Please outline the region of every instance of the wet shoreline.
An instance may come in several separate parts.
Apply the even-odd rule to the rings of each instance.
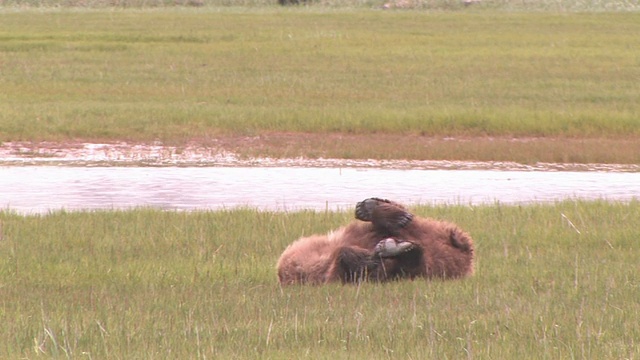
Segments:
[[[511,171],[566,171],[583,172],[587,171],[610,172],[640,172],[640,164],[591,164],[569,163],[548,163],[522,164],[514,162],[487,162],[428,160],[400,160],[301,158],[243,158],[233,153],[216,148],[193,145],[182,147],[166,146],[159,144],[145,145],[121,143],[110,144],[82,143],[72,144],[6,142],[0,145],[0,166],[35,166],[108,167],[293,167],[316,168],[353,168],[413,170],[488,170]]]
[[[411,205],[516,203],[549,202],[573,199],[627,201],[640,198],[640,166],[608,164],[522,164],[506,162],[423,161],[385,160],[243,158],[220,149],[195,146],[181,148],[159,145],[99,144],[81,143],[66,147],[59,144],[41,144],[37,147],[19,143],[5,143],[0,146],[0,207],[23,214],[68,210],[126,209],[140,207],[149,207],[170,210],[210,210],[243,207],[281,211],[305,209],[320,210],[336,210],[349,209],[358,201],[371,196],[386,197]]]

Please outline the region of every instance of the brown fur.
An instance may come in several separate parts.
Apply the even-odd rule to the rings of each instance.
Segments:
[[[471,237],[453,224],[426,218],[414,217],[398,204],[388,201],[377,205],[363,215],[356,210],[356,217],[372,222],[355,221],[326,235],[316,235],[300,238],[286,248],[277,263],[278,278],[281,284],[321,284],[340,281],[346,283],[364,280],[383,281],[405,278],[458,278],[473,274],[474,247]],[[413,243],[415,247],[411,250],[393,257],[383,258],[375,254],[374,249],[377,244],[388,237]]]
[[[414,243],[417,246],[413,250],[393,258],[393,266],[388,265],[387,274],[388,278],[411,278],[420,277],[431,278],[435,277],[444,278],[458,278],[472,275],[474,271],[474,254],[473,241],[470,236],[453,224],[426,218],[416,218],[404,228],[398,231],[397,238]]]
[[[353,222],[347,226],[342,227],[325,235],[314,235],[307,237],[302,237],[287,247],[281,256],[277,264],[279,280],[283,285],[299,283],[320,284],[337,281],[349,282],[356,279],[356,275],[371,277],[371,273],[363,274],[369,270],[377,271],[376,261],[373,257],[373,250],[378,241],[373,237],[374,233],[372,224],[361,222]],[[367,264],[371,265],[368,270]]]

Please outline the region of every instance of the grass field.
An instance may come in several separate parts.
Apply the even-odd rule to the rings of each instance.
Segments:
[[[320,0],[310,6],[282,8],[267,0],[226,1],[110,0],[8,0],[0,2],[0,141],[109,142],[113,141],[221,144],[248,156],[328,156],[335,157],[640,163],[639,8],[638,1],[487,1],[465,8],[458,0],[410,1],[416,11],[381,11],[382,0]],[[354,286],[278,287],[274,265],[285,246],[302,235],[325,232],[351,221],[351,212],[261,212],[249,209],[188,213],[151,210],[81,212],[26,216],[0,210],[0,358],[145,359],[149,358],[246,359],[349,359],[353,358],[440,359],[640,359],[640,278],[638,274],[640,202],[567,201],[555,204],[415,207],[416,214],[454,221],[474,237],[478,256],[476,276],[460,281],[412,281]],[[174,4],[204,5],[195,9]]]
[[[462,206],[420,207],[413,209],[418,214],[454,221],[473,235],[477,245],[477,275],[466,280],[446,282],[409,281],[379,285],[307,287],[279,288],[273,267],[284,246],[303,234],[322,233],[351,221],[352,213],[314,212],[274,213],[249,210],[183,213],[142,209],[120,212],[53,213],[41,216],[24,216],[0,212],[0,317],[0,358],[27,358],[44,357],[105,359],[176,358],[346,359],[350,358],[517,359],[631,359],[640,357],[638,249],[640,202],[620,203],[570,201],[548,205],[466,207]]]
[[[0,9],[0,141],[125,141],[182,144],[193,141],[211,144],[224,137],[260,138],[272,134],[294,134],[288,154],[278,145],[270,147],[275,156],[314,156],[301,145],[330,134],[349,134],[359,138],[332,149],[335,157],[366,153],[371,147],[367,140],[377,136],[384,149],[403,149],[384,136],[415,136],[417,145],[394,157],[474,160],[475,154],[501,154],[521,162],[549,161],[608,162],[639,163],[640,93],[637,50],[640,46],[640,13],[633,11],[590,11],[590,5],[615,3],[583,2],[583,12],[533,11],[508,11],[510,2],[492,2],[470,7],[454,6],[445,11],[381,11],[373,3],[357,2],[355,8],[324,5],[284,8],[266,4],[244,7],[221,6],[144,8],[40,7],[23,2],[10,2]],[[454,137],[482,141],[448,142],[433,152],[427,141]],[[509,144],[513,137],[530,140],[525,150]],[[612,157],[597,155],[611,151]]]

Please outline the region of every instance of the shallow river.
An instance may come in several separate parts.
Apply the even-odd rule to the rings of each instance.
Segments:
[[[69,167],[37,166],[15,167],[0,167],[0,207],[22,213],[45,213],[52,210],[107,209],[142,207],[182,210],[231,208],[242,206],[276,210],[315,209],[351,209],[355,202],[371,196],[385,197],[409,204],[460,204],[543,202],[572,198],[622,200],[640,198],[640,172],[502,171],[480,170],[392,170],[345,168],[245,167]]]

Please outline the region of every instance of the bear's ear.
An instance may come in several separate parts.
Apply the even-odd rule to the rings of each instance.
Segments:
[[[464,252],[468,252],[472,251],[472,245],[469,236],[460,230],[456,228],[449,228],[449,235],[450,233],[449,239],[452,246],[459,249]]]

